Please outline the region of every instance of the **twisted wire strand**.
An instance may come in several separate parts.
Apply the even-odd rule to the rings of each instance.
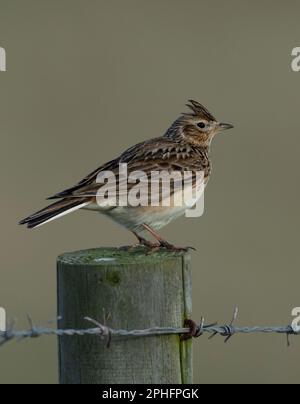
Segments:
[[[291,325],[274,327],[268,326],[240,327],[233,326],[237,316],[238,310],[236,309],[234,313],[233,319],[229,325],[222,326],[215,324],[205,326],[203,317],[199,326],[191,320],[185,321],[190,327],[156,327],[145,329],[135,330],[113,329],[101,324],[90,318],[87,317],[84,319],[96,325],[94,328],[80,329],[56,329],[52,328],[36,327],[33,323],[32,319],[28,315],[28,321],[31,328],[22,331],[14,330],[14,323],[4,332],[0,332],[0,346],[1,346],[12,340],[19,340],[44,336],[98,336],[104,339],[108,338],[108,346],[112,338],[117,337],[143,337],[169,335],[181,335],[183,340],[193,337],[197,338],[205,334],[209,334],[211,338],[217,335],[225,337],[225,343],[233,336],[237,334],[249,334],[266,333],[285,334],[289,338],[290,335],[300,335],[300,333],[295,331]]]

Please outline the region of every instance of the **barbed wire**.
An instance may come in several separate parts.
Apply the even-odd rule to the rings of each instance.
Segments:
[[[197,338],[205,334],[209,334],[209,340],[218,335],[225,337],[225,343],[236,334],[274,333],[286,335],[288,346],[290,346],[289,335],[300,335],[300,332],[296,331],[292,325],[275,327],[268,326],[238,327],[233,324],[237,321],[238,311],[236,307],[232,320],[229,325],[218,325],[217,323],[206,325],[202,317],[200,324],[196,324],[193,320],[185,320],[185,327],[154,327],[146,329],[134,330],[114,329],[102,324],[95,320],[88,317],[83,318],[87,321],[95,325],[97,327],[85,329],[58,329],[43,327],[36,327],[31,317],[27,316],[30,329],[21,331],[15,330],[15,322],[11,323],[4,332],[0,332],[0,347],[13,340],[18,341],[31,338],[37,338],[43,336],[98,336],[107,342],[107,347],[109,347],[114,337],[144,337],[170,335],[180,335],[182,340],[186,340],[192,338]]]

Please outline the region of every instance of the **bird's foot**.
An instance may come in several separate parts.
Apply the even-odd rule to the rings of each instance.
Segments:
[[[197,250],[193,247],[181,247],[175,246],[164,240],[161,240],[159,243],[160,250],[161,249],[166,249],[167,251],[174,252],[188,252],[191,250],[195,251]]]
[[[158,243],[158,247],[155,248],[156,251],[162,249],[164,249],[171,252],[189,252],[187,251],[192,250],[196,251],[197,250],[193,247],[177,247],[171,244],[166,241],[155,231],[148,225],[147,224],[143,224],[144,229],[148,231],[157,241]]]
[[[152,251],[156,250],[160,248],[160,245],[157,243],[153,243],[145,239],[140,237],[139,240],[139,246],[148,248],[151,252]]]

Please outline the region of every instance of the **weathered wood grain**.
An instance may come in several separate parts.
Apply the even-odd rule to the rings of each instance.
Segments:
[[[174,327],[183,326],[184,319],[191,316],[191,274],[189,254],[161,252],[146,256],[144,249],[130,253],[113,249],[97,249],[64,254],[58,258],[58,314],[63,317],[59,322],[59,328],[88,328],[92,325],[83,319],[87,316],[93,318],[103,323],[103,313],[110,314],[107,325],[115,329],[143,329],[156,326],[163,327]],[[192,349],[191,342],[181,342],[178,335],[135,338],[114,338],[109,349],[98,336],[85,336],[59,337],[60,384],[107,384],[119,383],[138,384],[143,383],[147,384],[164,383],[192,383]]]

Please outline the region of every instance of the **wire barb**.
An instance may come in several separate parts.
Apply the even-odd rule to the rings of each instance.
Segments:
[[[38,329],[34,324],[32,317],[28,314],[27,313],[27,318],[29,325],[31,333],[31,338],[35,338],[39,337],[39,331]]]
[[[86,317],[83,319],[90,322],[98,327],[100,336],[104,339],[106,338],[107,340],[107,348],[109,348],[111,343],[112,335],[110,328],[105,325],[100,324],[100,323],[95,320],[88,317]],[[106,317],[104,314],[104,322],[106,322]]]
[[[231,325],[227,327],[223,327],[225,328],[225,333],[221,336],[223,336],[227,337],[224,342],[226,343],[235,335],[236,331],[234,325],[234,324],[236,321],[238,316],[238,312],[239,312],[238,308],[236,307],[234,311],[232,320],[230,324]]]

